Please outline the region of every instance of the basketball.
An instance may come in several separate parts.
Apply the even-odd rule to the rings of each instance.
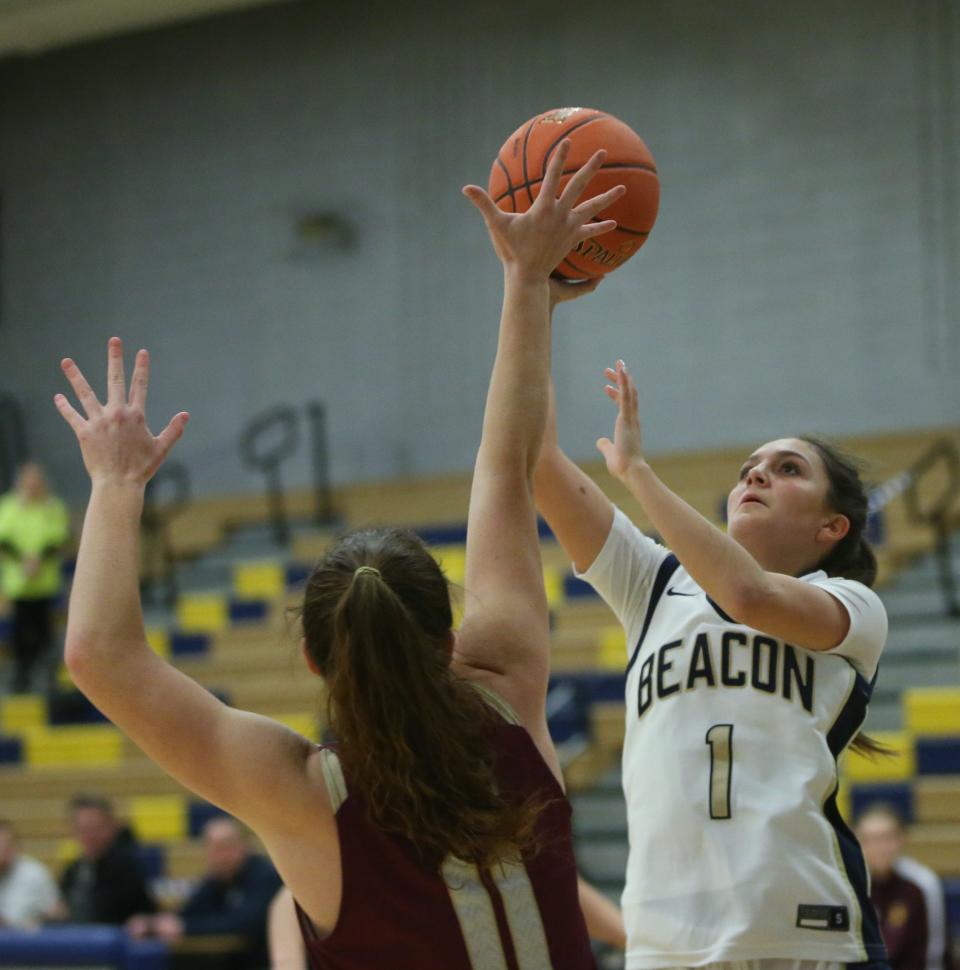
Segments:
[[[560,187],[600,148],[608,151],[603,166],[590,183],[585,198],[593,197],[617,185],[624,184],[628,192],[595,218],[617,220],[617,229],[579,243],[555,270],[555,275],[568,279],[582,280],[602,276],[621,266],[645,243],[656,219],[659,202],[659,181],[654,160],[644,141],[624,122],[602,111],[585,108],[562,108],[544,112],[524,123],[504,143],[492,165],[488,193],[500,208],[509,212],[524,212],[532,205],[539,192],[547,165],[553,153],[564,138],[570,138],[571,148]]]

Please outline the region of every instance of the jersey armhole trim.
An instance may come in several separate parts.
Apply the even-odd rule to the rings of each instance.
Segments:
[[[625,671],[628,676],[637,658],[651,622],[653,615],[670,579],[679,567],[680,563],[675,555],[669,554],[659,566],[653,585],[642,629]]]
[[[520,719],[508,702],[498,694],[489,688],[474,681],[468,681],[471,685],[481,696],[487,704],[491,707],[508,723],[512,725],[522,726]]]
[[[348,792],[341,764],[336,752],[329,748],[322,748],[320,752],[321,762],[321,767],[334,814],[336,814],[346,800]]]

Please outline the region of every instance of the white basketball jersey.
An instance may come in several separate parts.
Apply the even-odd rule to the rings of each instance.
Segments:
[[[626,628],[628,652],[623,780],[627,806],[630,848],[622,905],[628,934],[627,969],[638,970],[773,958],[853,963],[884,959],[885,952],[869,897],[867,872],[859,846],[837,810],[837,758],[861,727],[887,629],[886,614],[877,594],[861,584],[816,572],[802,578],[829,591],[849,610],[851,625],[843,644],[828,652],[805,651],[735,622],[707,597],[668,551],[643,535],[618,509],[604,548],[582,578],[594,585]]]

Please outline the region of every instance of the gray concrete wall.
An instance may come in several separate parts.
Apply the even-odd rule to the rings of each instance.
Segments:
[[[479,221],[458,190],[467,181],[484,181],[495,150],[518,123],[546,107],[574,104],[602,107],[634,125],[654,151],[662,177],[661,217],[647,247],[587,301],[561,311],[555,353],[563,442],[576,457],[593,457],[593,442],[612,422],[600,375],[603,365],[623,355],[639,378],[649,446],[653,451],[753,442],[798,430],[850,433],[946,423],[960,414],[958,326],[945,297],[931,303],[931,263],[924,226],[926,91],[914,2],[887,0],[774,4],[757,0],[618,0],[590,10],[566,1],[518,6],[496,0],[467,10],[376,1],[333,12],[323,2],[284,5],[7,63],[0,72],[0,170],[3,304],[0,325],[0,385],[23,397],[37,448],[68,492],[82,487],[79,459],[49,400],[61,384],[56,362],[68,353],[101,380],[104,340],[115,332],[155,353],[151,419],[156,424],[181,407],[194,417],[179,450],[203,491],[238,491],[257,483],[239,465],[234,444],[241,423],[266,405],[323,398],[330,408],[334,476],[338,481],[469,468],[475,451],[498,314],[499,273]],[[304,247],[295,236],[297,217],[321,209],[339,212],[356,228],[355,248]],[[292,470],[294,482],[307,479],[305,458]]]

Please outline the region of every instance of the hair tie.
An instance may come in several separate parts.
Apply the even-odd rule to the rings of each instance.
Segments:
[[[366,565],[361,565],[354,572],[354,578],[361,574],[370,574],[374,575],[378,578],[382,578],[380,571],[374,567]]]

